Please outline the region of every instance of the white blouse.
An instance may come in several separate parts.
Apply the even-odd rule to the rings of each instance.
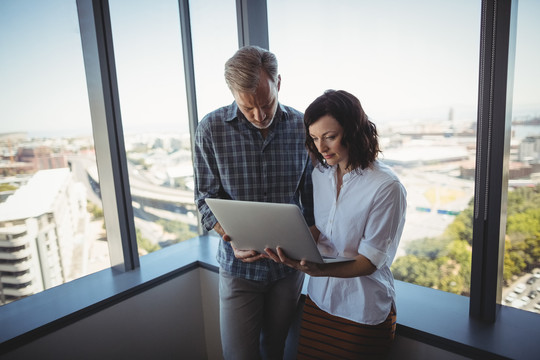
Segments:
[[[398,247],[405,220],[406,206],[406,190],[391,169],[377,160],[370,169],[352,171],[344,175],[340,193],[337,199],[336,176],[336,167],[325,168],[319,165],[313,170],[314,202],[315,223],[321,234],[318,241],[319,248],[324,255],[336,255],[352,257],[361,254],[368,258],[377,269],[372,275],[350,278],[320,277],[309,277],[308,292],[310,298],[323,310],[333,315],[341,317],[360,323],[374,325],[379,324],[386,319],[395,300],[394,280],[390,268]]]

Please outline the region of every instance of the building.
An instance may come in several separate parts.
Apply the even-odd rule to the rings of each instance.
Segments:
[[[74,181],[68,168],[38,171],[31,179],[0,205],[0,296],[4,304],[62,284],[67,280],[71,273],[73,251],[76,243],[83,243],[89,218],[86,209],[86,196],[84,188]],[[21,207],[21,203],[29,206]]]
[[[520,161],[527,162],[530,164],[540,164],[540,136],[530,136],[532,137],[527,137],[520,143],[519,148],[518,156]]]
[[[431,145],[429,147],[430,151],[426,151],[426,147],[419,144],[402,148],[383,151],[383,161],[389,165],[410,167],[421,166],[451,162],[459,162],[468,160],[470,155],[466,147],[461,145],[449,144],[447,145],[443,144],[435,146]]]
[[[529,178],[532,174],[536,172],[532,165],[523,162],[509,161],[509,179],[513,180],[520,179]],[[460,167],[461,177],[465,179],[474,179],[475,173],[475,164],[471,162],[464,162]]]
[[[22,146],[18,148],[15,158],[18,163],[31,163],[34,171],[67,167],[67,160],[65,155],[53,153],[49,147],[45,146]]]

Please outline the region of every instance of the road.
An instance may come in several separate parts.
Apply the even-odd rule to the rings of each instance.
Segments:
[[[163,218],[172,221],[179,221],[187,224],[193,227],[197,227],[198,219],[194,213],[195,209],[193,192],[156,185],[151,182],[138,173],[136,169],[130,167],[130,174],[129,178],[131,194],[132,194],[136,227],[141,231],[142,236],[154,243],[161,243],[172,239],[170,234],[165,234],[162,227],[155,223],[156,218]],[[95,157],[92,155],[79,155],[75,156],[69,156],[69,160],[74,177],[79,181],[84,184],[87,190],[87,197],[89,201],[102,207],[101,200],[94,190],[89,180],[89,176],[93,178],[95,182],[98,182],[98,177]],[[179,211],[183,211],[185,213],[174,213],[172,209]],[[159,208],[160,206],[164,207],[168,207],[168,209]]]

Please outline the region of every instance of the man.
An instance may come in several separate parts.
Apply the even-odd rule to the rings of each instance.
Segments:
[[[252,201],[283,203],[296,203],[302,210],[309,226],[313,224],[313,206],[311,177],[312,165],[306,150],[302,113],[277,101],[281,79],[278,70],[276,57],[269,51],[253,46],[247,46],[240,49],[225,63],[225,78],[235,100],[232,104],[214,111],[203,118],[196,131],[194,164],[195,174],[195,200],[202,217],[202,223],[207,230],[213,229],[224,238],[220,242],[217,257],[220,267],[220,324],[224,359],[282,359],[285,341],[300,295],[303,279],[302,274],[282,264],[277,264],[258,252],[233,248],[227,236],[205,203],[207,197]]]

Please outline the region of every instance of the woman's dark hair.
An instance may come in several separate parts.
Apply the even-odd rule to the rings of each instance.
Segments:
[[[318,151],[309,132],[309,127],[322,117],[328,115],[334,117],[343,128],[343,136],[341,144],[348,149],[348,161],[347,168],[354,169],[364,169],[368,167],[377,159],[378,155],[381,151],[379,147],[377,130],[375,124],[369,120],[361,105],[359,100],[353,95],[343,90],[327,90],[320,96],[311,103],[306,110],[304,116],[304,122],[306,134],[306,146],[311,153],[322,165],[327,166],[322,156]]]

